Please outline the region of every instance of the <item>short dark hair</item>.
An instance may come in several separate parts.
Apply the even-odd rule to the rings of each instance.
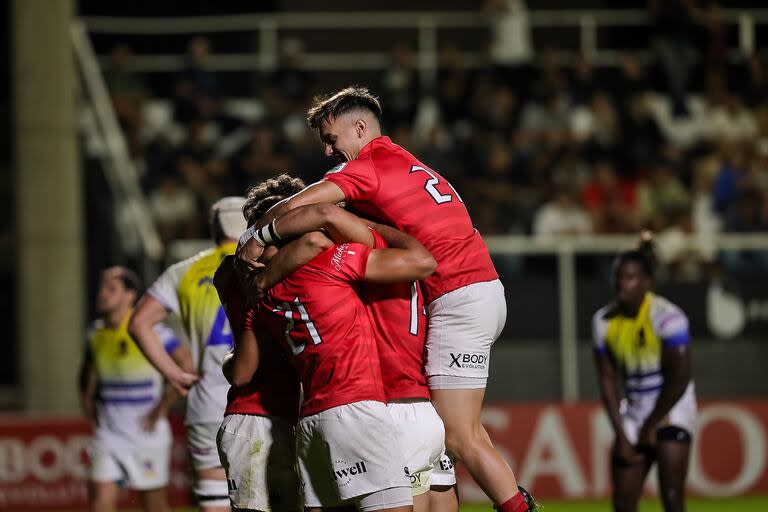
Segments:
[[[655,274],[656,261],[655,252],[655,244],[652,238],[646,237],[641,239],[636,249],[624,251],[618,254],[614,264],[614,275],[617,275],[620,266],[628,262],[633,262],[639,265],[647,277],[653,279]]]
[[[270,208],[280,201],[297,193],[307,187],[302,179],[284,173],[272,178],[268,179],[256,186],[252,187],[247,191],[245,204],[243,206],[243,214],[246,220],[248,226],[255,224],[266,212]]]
[[[109,267],[102,272],[102,278],[117,278],[123,283],[126,290],[132,290],[138,293],[141,289],[141,281],[137,273],[126,267],[117,265],[117,266]]]
[[[314,98],[313,103],[307,114],[307,121],[311,129],[317,129],[323,125],[326,121],[335,119],[342,115],[355,110],[364,110],[373,114],[377,120],[381,120],[382,110],[378,98],[371,94],[367,88],[359,86],[350,86],[331,95],[325,96],[318,96]]]

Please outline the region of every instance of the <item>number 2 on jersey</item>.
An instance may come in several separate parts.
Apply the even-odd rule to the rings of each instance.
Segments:
[[[286,341],[291,348],[294,355],[302,353],[306,347],[306,342],[302,341],[297,341],[293,334],[298,328],[296,324],[298,320],[305,326],[314,346],[323,342],[320,336],[304,305],[300,301],[299,297],[296,297],[292,303],[284,302],[272,310],[275,313],[281,313],[287,320],[284,334]],[[297,311],[293,311],[295,306]]]
[[[409,174],[419,171],[425,172],[429,177],[425,183],[424,188],[438,205],[450,202],[454,199],[451,194],[442,194],[436,187],[440,182],[439,178],[431,171],[421,166],[412,165]],[[459,202],[463,203],[463,201],[451,184],[446,181],[445,182],[455,195]]]

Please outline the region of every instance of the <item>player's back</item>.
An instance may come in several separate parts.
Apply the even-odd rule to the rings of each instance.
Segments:
[[[213,277],[223,258],[233,253],[237,244],[227,243],[204,251],[168,268],[147,292],[161,302],[165,307],[178,315],[190,341],[193,358],[200,380],[190,390],[187,400],[186,424],[220,421],[226,405],[226,396],[229,386],[222,374],[221,367],[225,355],[232,348],[233,338],[227,318],[213,283]]]
[[[387,137],[378,137],[365,146],[356,159],[342,164],[327,173],[325,179],[334,183],[344,191],[346,200],[353,208],[366,215],[394,226],[419,240],[432,254],[438,262],[437,270],[424,282],[426,299],[428,303],[443,294],[469,284],[493,280],[498,278],[483,240],[473,226],[467,210],[459,195],[445,179]]]
[[[291,357],[303,384],[304,398],[301,410],[302,417],[341,405],[366,400],[384,401],[380,364],[374,335],[366,309],[358,295],[356,282],[363,278],[370,249],[360,244],[344,244],[333,246],[274,286],[255,309],[254,323],[263,320],[273,337],[280,340],[283,348]]]
[[[387,401],[410,399],[429,399],[430,397],[423,370],[423,359],[426,334],[426,315],[424,311],[424,299],[419,282],[406,283],[377,284],[365,283],[361,291],[361,298],[368,309],[378,348],[385,394]],[[387,247],[386,241],[374,231],[374,249],[382,249]]]

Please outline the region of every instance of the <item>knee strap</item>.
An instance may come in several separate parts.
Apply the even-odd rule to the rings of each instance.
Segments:
[[[673,426],[666,426],[658,429],[657,432],[657,441],[674,441],[689,444],[692,439],[691,433],[681,427]]]
[[[204,506],[221,507],[230,505],[228,491],[227,480],[200,479],[196,483],[193,490],[200,505]]]

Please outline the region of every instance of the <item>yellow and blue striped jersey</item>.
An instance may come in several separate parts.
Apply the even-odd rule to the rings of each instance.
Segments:
[[[663,385],[663,378],[661,364],[663,348],[689,343],[690,338],[688,319],[681,309],[663,297],[647,293],[636,317],[625,317],[614,304],[610,304],[597,311],[593,318],[594,347],[597,352],[610,354],[623,373],[627,397],[631,400],[658,395]]]
[[[236,243],[226,243],[199,253],[168,268],[153,284],[147,292],[179,317],[190,343],[193,357],[200,379],[192,388],[187,398],[186,424],[220,422],[223,416],[229,385],[224,378],[221,369],[223,358],[233,345],[233,338],[227,318],[213,283],[214,274],[224,257],[235,253]]]
[[[86,355],[92,362],[98,376],[98,388],[97,415],[100,429],[132,435],[134,430],[138,428],[141,418],[152,409],[161,397],[163,386],[163,379],[145,357],[127,331],[127,326],[130,316],[130,312],[117,328],[111,328],[101,319],[93,323],[87,335]],[[179,345],[179,341],[171,329],[159,323],[155,329],[163,342],[167,351],[171,352]]]

